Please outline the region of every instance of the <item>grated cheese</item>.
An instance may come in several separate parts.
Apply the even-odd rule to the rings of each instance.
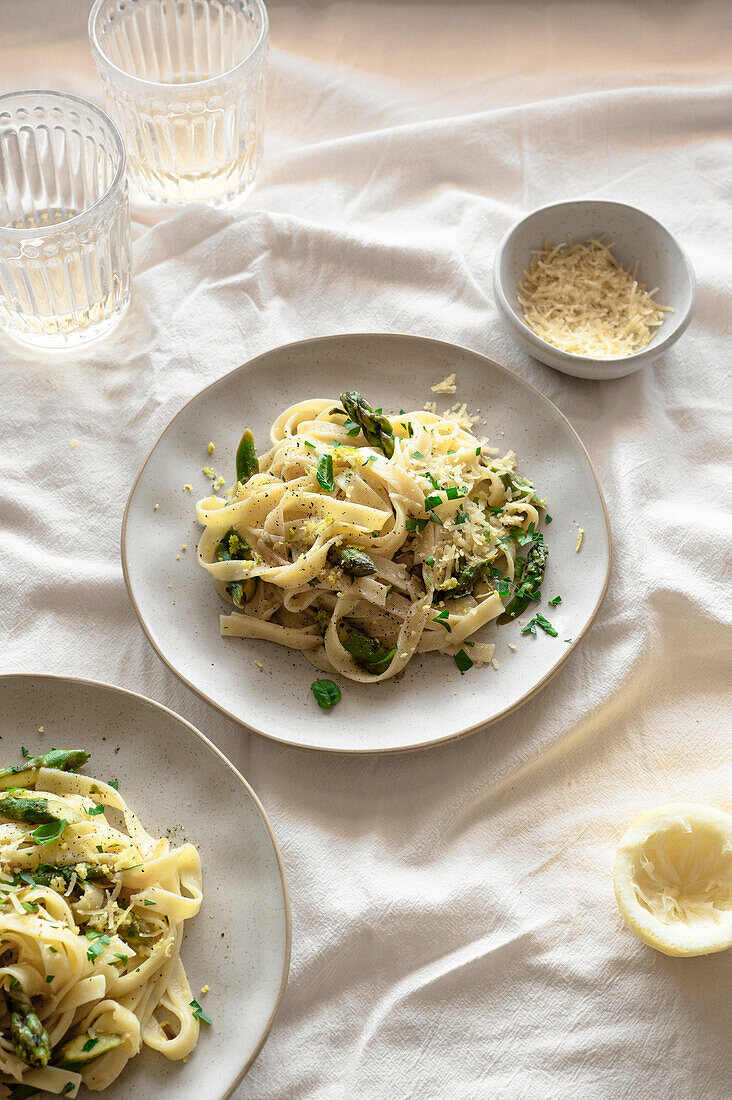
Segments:
[[[522,307],[526,325],[542,339],[568,353],[603,359],[627,357],[647,346],[664,319],[663,313],[674,311],[653,301],[658,288],[649,291],[636,277],[637,264],[628,270],[624,269],[601,237],[573,244],[571,235],[566,242],[552,247],[545,240],[544,249],[533,251],[531,262],[519,287],[518,299]]]
[[[438,394],[444,394],[451,395],[455,394],[457,388],[456,381],[456,374],[453,372],[441,381],[431,386],[431,392]]]

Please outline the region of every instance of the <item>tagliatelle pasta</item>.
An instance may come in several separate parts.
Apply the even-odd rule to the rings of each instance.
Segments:
[[[267,640],[298,650],[318,669],[363,682],[377,682],[399,674],[415,654],[435,652],[454,656],[471,648],[469,664],[492,659],[493,645],[473,640],[478,631],[496,618],[511,619],[538,594],[547,553],[539,527],[543,502],[529,481],[517,474],[513,451],[501,457],[475,434],[464,407],[443,415],[423,410],[386,416],[353,391],[338,398],[311,398],[284,410],[271,427],[271,448],[257,460],[249,432],[239,447],[240,478],[227,498],[214,495],[197,502],[198,519],[205,529],[198,545],[198,561],[211,575],[218,593],[235,606],[230,614],[220,616],[223,636]]]
[[[168,839],[149,835],[113,785],[66,770],[62,762],[49,767],[30,765],[75,755],[85,762],[86,753],[58,751],[0,772],[0,1097],[12,1097],[19,1086],[74,1098],[81,1083],[93,1091],[104,1090],[145,1044],[173,1060],[185,1059],[197,1045],[201,1012],[191,992],[180,956],[184,922],[198,913],[202,899],[201,862],[193,844],[173,847]]]

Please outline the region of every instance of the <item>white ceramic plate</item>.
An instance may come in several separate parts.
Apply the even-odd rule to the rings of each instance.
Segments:
[[[37,675],[0,676],[0,708],[2,732],[0,759],[4,766],[21,760],[21,745],[36,753],[55,747],[79,747],[92,753],[84,772],[107,780],[115,777],[129,806],[151,832],[196,843],[202,858],[204,899],[200,914],[186,925],[182,956],[192,990],[214,1025],[202,1026],[198,1046],[187,1063],[173,1062],[146,1048],[128,1065],[116,1082],[104,1092],[105,1100],[179,1100],[183,1096],[219,1100],[229,1096],[260,1051],[269,1032],[287,980],[290,949],[290,912],[282,861],[264,810],[246,781],[208,740],[186,721],[161,705],[122,689],[92,681]],[[198,991],[208,983],[210,990],[204,997]]]
[[[530,697],[561,665],[592,622],[604,594],[610,569],[610,533],[603,497],[584,446],[561,413],[531,385],[482,355],[450,344],[411,336],[367,334],[327,337],[273,349],[227,375],[192,399],[170,423],[146,460],[130,495],[123,523],[122,564],[128,589],[144,630],[160,656],[187,685],[233,719],[269,737],[299,746],[350,752],[396,751],[448,740],[496,720]],[[521,469],[546,496],[553,521],[546,536],[550,554],[544,589],[547,599],[559,593],[565,602],[547,612],[560,638],[520,636],[520,625],[493,626],[486,640],[496,640],[499,672],[484,666],[461,677],[451,659],[434,655],[411,659],[403,677],[370,686],[342,680],[342,701],[329,712],[319,709],[309,687],[318,674],[303,656],[272,643],[219,637],[219,613],[223,608],[207,573],[196,563],[195,548],[200,532],[195,515],[195,498],[210,494],[211,481],[201,471],[209,463],[232,483],[234,454],[244,427],[252,427],[259,450],[268,449],[270,424],[284,408],[309,396],[337,398],[344,389],[357,389],[376,406],[391,410],[422,408],[431,397],[430,386],[455,370],[459,399],[481,415],[478,426],[500,450],[515,449]],[[581,552],[576,554],[577,522],[586,532]],[[449,399],[438,398],[438,412],[445,408]],[[213,457],[206,451],[209,440],[216,444]]]

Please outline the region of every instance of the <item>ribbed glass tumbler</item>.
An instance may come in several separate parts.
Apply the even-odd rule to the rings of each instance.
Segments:
[[[94,105],[78,97],[51,91],[26,91],[0,96],[0,327],[23,344],[62,351],[106,335],[123,317],[130,300],[129,222],[125,151],[119,132],[110,119]]]
[[[261,155],[264,117],[264,91],[268,45],[268,19],[263,0],[96,0],[90,15],[89,30],[93,56],[108,97],[109,106],[122,131],[127,148],[131,185],[149,200],[178,203],[207,201],[222,205],[238,202],[253,186]]]

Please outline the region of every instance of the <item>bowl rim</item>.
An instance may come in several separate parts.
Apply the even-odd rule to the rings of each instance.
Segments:
[[[206,79],[186,82],[179,84],[168,82],[147,80],[118,66],[110,57],[103,45],[98,30],[98,17],[107,0],[95,0],[89,14],[87,29],[93,58],[98,69],[98,59],[124,82],[139,90],[147,89],[151,91],[164,89],[169,93],[175,92],[178,94],[214,86],[233,77],[267,47],[269,36],[269,13],[263,0],[249,0],[259,13],[262,21],[260,31],[256,41],[247,54],[231,68]]]
[[[610,368],[615,364],[640,364],[649,359],[654,359],[679,339],[690,323],[695,309],[697,297],[697,281],[693,267],[687,254],[677,239],[666,226],[644,210],[634,205],[613,200],[589,198],[552,203],[536,208],[515,221],[501,238],[494,257],[493,272],[494,291],[498,305],[511,325],[527,343],[538,351],[547,353],[569,365],[593,365],[599,369]],[[597,206],[629,210],[654,226],[676,249],[681,267],[685,272],[689,293],[689,302],[684,312],[675,314],[676,324],[664,337],[627,356],[604,359],[567,352],[538,336],[519,316],[505,292],[501,270],[502,262],[512,238],[519,228],[532,217],[562,208],[575,208]]]
[[[506,718],[536,696],[547,683],[556,675],[589,632],[598,616],[608,590],[613,567],[613,537],[607,504],[597,471],[587,448],[567,417],[550,398],[516,371],[467,345],[411,333],[366,331],[333,333],[291,341],[276,345],[258,353],[224,374],[214,379],[188,398],[158,434],[143,461],[131,485],[123,514],[120,538],[120,557],[126,590],[139,624],[152,648],[166,668],[193,693],[208,705],[244,729],[272,742],[307,752],[345,757],[387,756],[435,749],[464,739]],[[603,515],[607,540],[607,564],[602,589],[587,622],[553,667],[535,684],[518,699],[487,720],[482,719],[461,730],[426,743],[419,742],[390,748],[338,748],[312,745],[291,740],[285,735],[275,735],[247,722],[223,705],[211,699],[170,660],[157,643],[137,601],[130,575],[127,548],[127,528],[136,492],[147,467],[163,438],[185,411],[205,393],[242,371],[259,368],[262,360],[276,352],[284,352],[297,347],[374,337],[440,345],[445,348],[456,349],[482,359],[546,402],[565,424],[582,451],[595,484]]]
[[[127,696],[161,711],[185,727],[224,764],[244,788],[258,811],[269,836],[277,864],[282,890],[285,921],[285,947],[281,977],[276,1000],[255,1049],[234,1080],[221,1095],[221,1100],[227,1100],[241,1083],[260,1054],[269,1036],[280,1008],[288,982],[291,958],[292,938],[292,919],[290,894],[282,854],[269,818],[258,796],[249,783],[222,751],[193,724],[166,705],[140,693],[103,680],[39,671],[8,671],[0,673],[0,687],[9,680],[45,680],[76,684],[85,687],[99,688]]]

